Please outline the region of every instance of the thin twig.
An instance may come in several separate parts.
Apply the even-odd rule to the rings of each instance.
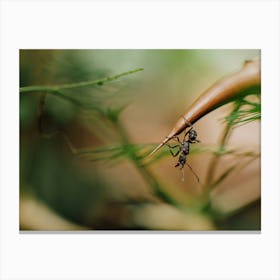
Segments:
[[[117,75],[112,76],[96,80],[91,81],[87,81],[69,84],[60,85],[54,86],[31,86],[21,87],[20,89],[20,93],[41,92],[45,92],[57,94],[56,93],[61,90],[85,87],[96,85],[102,85],[105,83],[115,80],[124,76],[132,74],[144,70],[143,68],[138,68],[133,70],[121,73]]]

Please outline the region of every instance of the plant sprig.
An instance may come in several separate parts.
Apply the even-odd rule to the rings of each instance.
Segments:
[[[97,85],[100,86],[104,84],[128,75],[136,73],[145,70],[142,68],[139,68],[125,72],[112,76],[107,77],[100,79],[75,83],[67,84],[52,86],[31,86],[21,87],[20,89],[20,93],[41,92],[46,92],[56,94],[62,90],[68,89],[72,89],[86,87]]]
[[[253,102],[249,101],[244,98],[239,101],[236,101],[240,103],[240,107],[236,110],[231,112],[225,119],[229,125],[234,126],[236,126],[248,123],[252,121],[260,120],[261,118],[261,103],[259,102]]]

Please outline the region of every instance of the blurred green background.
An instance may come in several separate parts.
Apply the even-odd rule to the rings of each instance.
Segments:
[[[20,50],[20,87],[35,85],[50,86],[97,80],[139,68],[144,70],[106,82],[89,86],[61,90],[61,96],[40,91],[20,94],[20,230],[86,230],[90,229],[131,230],[147,229],[158,230],[260,230],[260,122],[256,121],[234,128],[228,145],[240,152],[241,156],[227,154],[221,158],[215,172],[221,174],[234,164],[234,169],[206,195],[204,191],[213,153],[205,152],[205,147],[217,147],[225,125],[225,118],[231,112],[232,104],[221,107],[200,120],[195,126],[201,144],[195,144],[188,161],[200,178],[200,185],[189,170],[185,167],[185,180],[181,181],[182,173],[174,167],[177,160],[169,154],[167,147],[162,148],[161,157],[146,166],[142,167],[143,155],[166,136],[176,121],[202,92],[219,79],[240,69],[245,60],[260,56],[260,50]],[[257,155],[249,162],[244,153]]]

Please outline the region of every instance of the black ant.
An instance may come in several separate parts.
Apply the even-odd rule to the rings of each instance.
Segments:
[[[170,153],[171,153],[173,157],[175,157],[180,153],[178,161],[175,167],[181,166],[180,169],[182,170],[185,164],[187,165],[195,176],[199,183],[199,178],[197,174],[193,171],[192,167],[186,162],[188,153],[189,155],[190,148],[190,144],[200,142],[197,138],[197,133],[192,127],[185,133],[182,143],[177,135],[172,138],[176,138],[180,145],[171,146],[167,144],[166,144],[170,149]],[[174,147],[179,147],[179,150],[174,154],[171,149],[176,148]],[[188,136],[188,140],[186,140],[186,136]],[[184,177],[181,179],[184,180]]]

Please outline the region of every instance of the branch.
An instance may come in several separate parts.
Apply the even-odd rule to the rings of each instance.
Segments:
[[[21,87],[20,89],[20,93],[41,92],[46,92],[50,93],[57,94],[58,91],[65,89],[70,89],[84,87],[96,85],[103,85],[104,83],[112,81],[124,76],[145,70],[142,68],[138,68],[133,70],[125,72],[122,73],[117,75],[104,78],[96,80],[69,84],[60,85],[56,86],[33,86]]]
[[[246,61],[241,70],[218,81],[203,93],[178,120],[169,134],[151,153],[150,156],[157,151],[173,137],[180,134],[181,132],[207,114],[219,107],[235,100],[236,98],[260,92],[261,78],[261,63],[259,59]]]

